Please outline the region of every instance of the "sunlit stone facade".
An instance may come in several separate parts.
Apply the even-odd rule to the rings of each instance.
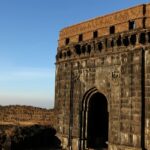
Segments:
[[[60,33],[56,59],[56,75],[55,108],[57,115],[57,126],[58,134],[61,139],[63,148],[77,150],[104,148],[110,150],[150,150],[150,4],[144,4],[107,15],[99,17],[62,29]]]

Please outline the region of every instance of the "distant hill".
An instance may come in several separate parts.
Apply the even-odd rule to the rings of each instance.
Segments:
[[[1,106],[0,104],[0,124],[3,125],[9,124],[30,125],[37,124],[44,125],[48,125],[48,124],[53,126],[54,124],[55,119],[54,110],[52,109],[46,109],[37,107],[22,105],[24,106],[19,105],[15,105]]]

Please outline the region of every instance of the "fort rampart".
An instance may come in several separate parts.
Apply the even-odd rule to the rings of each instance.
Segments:
[[[57,115],[56,126],[64,148],[76,150],[97,149],[120,150],[150,150],[150,4],[145,4],[134,7],[96,18],[65,28],[60,31],[56,60],[56,80],[55,84],[56,88],[55,97],[55,110]]]

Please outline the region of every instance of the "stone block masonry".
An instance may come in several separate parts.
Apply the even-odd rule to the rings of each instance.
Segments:
[[[144,4],[138,6],[93,19],[65,28],[60,31],[56,60],[56,80],[55,84],[56,88],[55,97],[55,110],[57,118],[56,123],[58,134],[62,141],[62,145],[64,149],[80,150],[91,149],[125,150],[150,150],[150,4]]]

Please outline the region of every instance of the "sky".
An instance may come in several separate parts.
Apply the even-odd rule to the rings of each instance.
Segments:
[[[55,90],[55,59],[57,48],[58,42],[59,32],[62,28],[93,18],[137,5],[150,2],[150,0],[0,0],[0,105],[27,105],[46,108],[54,108]]]

